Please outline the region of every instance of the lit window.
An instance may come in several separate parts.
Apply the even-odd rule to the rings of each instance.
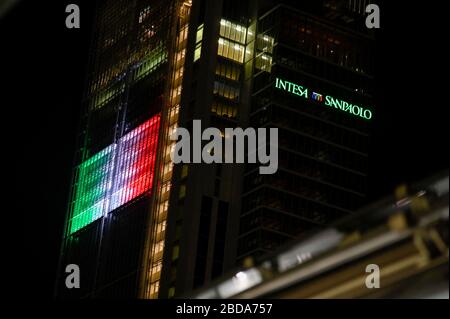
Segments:
[[[182,167],[181,178],[183,178],[187,177],[188,173],[188,170],[189,168],[187,164],[184,164]]]
[[[274,38],[270,36],[266,35],[258,35],[257,42],[257,49],[258,51],[262,51],[266,53],[272,54],[273,52],[274,42]]]
[[[156,231],[158,234],[164,232],[166,228],[166,221],[164,221],[162,222],[157,224]]]
[[[211,108],[212,113],[222,116],[235,119],[237,116],[237,106],[234,104],[230,104],[220,103],[215,101],[212,105],[212,110]]]
[[[201,55],[202,45],[201,43],[197,45],[195,49],[194,56],[194,62],[195,62],[200,59]]]
[[[157,281],[155,282],[150,285],[150,298],[157,298],[158,293],[160,284],[159,281]]]
[[[176,261],[174,260],[178,259],[179,255],[179,251],[180,249],[179,245],[178,245],[174,247],[172,253],[172,261]]]
[[[179,195],[179,199],[183,199],[186,195],[186,185],[182,185],[180,186]]]
[[[198,43],[202,41],[203,37],[204,24],[203,26],[203,24],[199,26],[198,29],[196,36],[196,43]]]
[[[222,19],[220,23],[220,36],[227,39],[244,44],[246,43],[247,28],[241,25],[236,24],[226,20]]]
[[[167,52],[163,46],[159,45],[146,56],[141,65],[136,71],[133,77],[133,81],[137,81],[141,79],[154,71],[162,64],[167,61]]]
[[[194,62],[195,62],[200,59],[201,55],[202,45],[203,34],[204,26],[203,24],[198,27],[196,37],[196,47],[194,53]]]
[[[240,67],[237,66],[232,64],[218,62],[216,68],[216,75],[235,81],[239,81],[240,75]]]
[[[150,12],[150,6],[148,6],[142,10],[141,11],[139,15],[139,23],[141,23],[149,16]]]
[[[162,253],[162,252],[164,248],[164,240],[162,240],[158,242],[153,245],[153,255],[158,255],[156,254]]]
[[[236,43],[234,44],[231,42],[222,38],[219,39],[218,51],[218,55],[236,61],[240,63],[244,63],[244,58],[245,50],[244,46]]]
[[[151,270],[151,273],[154,274],[161,272],[162,267],[162,263],[160,262],[154,265],[153,266]]]
[[[214,95],[218,95],[231,100],[238,101],[239,99],[239,92],[240,92],[238,87],[234,87],[223,83],[218,81],[214,81]]]
[[[272,57],[263,53],[263,54],[258,55],[256,58],[255,68],[256,68],[263,71],[270,72],[271,72],[272,62]]]

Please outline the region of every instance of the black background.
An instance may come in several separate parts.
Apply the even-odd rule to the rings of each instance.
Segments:
[[[0,209],[4,217],[12,217],[11,221],[3,218],[2,224],[6,237],[7,255],[1,260],[7,268],[6,278],[11,287],[8,291],[13,295],[43,299],[52,298],[56,267],[66,209],[81,101],[88,61],[88,50],[91,39],[91,24],[94,14],[94,1],[84,0],[62,1],[41,1],[23,0],[0,21],[1,95],[3,158],[8,163],[3,166],[3,186],[14,191],[13,196],[5,198]],[[381,7],[381,29],[377,31],[377,84],[379,100],[374,125],[370,157],[370,200],[391,192],[398,183],[415,181],[448,167],[448,156],[445,150],[447,117],[448,74],[445,70],[448,56],[443,44],[447,37],[444,25],[444,11],[438,1],[419,2],[385,1]],[[77,3],[81,9],[81,29],[65,29],[65,6],[70,3]]]

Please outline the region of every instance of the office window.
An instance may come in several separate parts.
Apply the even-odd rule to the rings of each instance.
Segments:
[[[204,26],[203,24],[199,26],[196,35],[196,45],[194,53],[194,62],[195,62],[200,59],[201,55],[202,47],[202,43]]]
[[[245,48],[244,46],[237,43],[234,43],[223,38],[219,38],[218,53],[218,55],[232,60],[241,63],[245,62],[244,61]]]
[[[213,101],[211,112],[220,116],[227,117],[227,118],[236,119],[237,117],[238,107],[237,109],[237,104],[229,103],[225,103],[217,101]]]
[[[182,167],[181,178],[184,178],[188,176],[189,166],[186,164],[185,163]]]
[[[237,102],[239,101],[239,97],[240,91],[238,87],[235,87],[215,80],[214,85],[214,94],[233,101]]]
[[[202,23],[198,28],[196,35],[196,43],[200,43],[201,42],[203,38],[203,34],[204,26]]]
[[[222,19],[220,23],[220,36],[227,39],[243,44],[247,43],[246,42],[247,28],[242,25],[241,25]]]
[[[158,280],[150,285],[150,289],[149,294],[151,298],[157,298],[159,290],[160,284],[160,283]]]
[[[200,59],[201,55],[202,46],[201,43],[199,44],[197,44],[194,52],[194,62],[195,62]]]
[[[270,54],[274,53],[273,52],[274,42],[274,38],[268,35],[259,34],[257,37],[257,50],[260,51]]]
[[[179,257],[179,253],[180,249],[179,245],[178,245],[174,247],[172,253],[172,261],[174,261],[178,259]]]
[[[151,11],[151,7],[149,6],[146,7],[140,11],[139,16],[139,24],[143,23],[144,21],[149,15]]]
[[[167,61],[168,55],[167,51],[164,46],[161,44],[154,49],[144,58],[140,64],[135,70],[133,76],[133,81],[137,81],[141,79],[154,71],[161,65]]]
[[[125,84],[120,82],[117,83],[112,85],[99,92],[99,93],[92,98],[90,106],[91,110],[96,110],[101,108],[116,97],[123,93],[125,90]]]
[[[162,264],[163,263],[159,262],[157,263],[152,266],[151,273],[153,274],[152,277],[153,278],[157,278],[160,273],[162,269]]]
[[[255,68],[262,71],[271,72],[272,62],[272,58],[274,43],[274,38],[266,34],[258,34],[256,41],[256,51]]]
[[[186,185],[181,185],[179,191],[179,199],[181,199],[185,198],[186,194]]]
[[[168,294],[168,298],[173,298],[175,294],[175,288],[173,287],[172,286],[169,290]]]
[[[216,67],[216,75],[217,75],[224,78],[235,81],[239,81],[241,73],[241,67],[232,63],[228,63],[225,61],[218,61]]]
[[[269,55],[262,53],[256,57],[255,66],[255,68],[263,71],[270,72],[271,72],[272,64],[272,57]]]

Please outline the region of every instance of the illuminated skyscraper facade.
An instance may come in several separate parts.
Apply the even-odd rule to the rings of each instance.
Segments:
[[[312,229],[351,212],[362,203],[364,197],[369,119],[356,116],[368,108],[374,117],[370,94],[371,64],[367,59],[373,41],[368,35],[353,31],[352,25],[341,12],[358,15],[347,1],[311,1],[301,12],[294,2],[287,6],[274,1],[189,0],[101,0],[98,5],[85,100],[58,278],[57,295],[62,298],[163,298],[180,296],[208,283],[249,256],[259,256]],[[222,164],[173,164],[169,157],[175,143],[168,138],[178,126],[191,129],[194,119],[201,119],[203,127],[278,127],[280,132],[280,170],[273,176],[260,176],[252,165]],[[81,288],[66,289],[64,267],[69,264],[78,264],[81,272]],[[299,93],[306,90],[306,98]]]
[[[364,25],[364,17],[354,10],[355,1],[317,1],[316,6],[299,9],[293,6],[278,5],[258,17],[255,72],[253,72],[250,118],[250,125],[256,127],[279,127],[279,169],[277,174],[266,176],[260,175],[255,167],[247,167],[245,173],[237,258],[241,261],[250,256],[259,256],[270,252],[289,241],[351,213],[364,204],[367,184],[368,158],[370,125],[376,114],[373,97],[374,51],[374,40]]]
[[[74,263],[80,266],[82,283],[80,289],[68,291],[63,286],[64,280],[58,279],[58,296],[83,298],[98,297],[131,297],[156,298],[158,294],[164,243],[168,202],[171,186],[172,165],[167,155],[171,147],[168,136],[177,126],[190,9],[192,5],[191,1],[105,1],[98,2],[93,45],[91,52],[91,64],[79,138],[80,147],[76,155],[73,183],[61,259],[61,274],[66,264]]]

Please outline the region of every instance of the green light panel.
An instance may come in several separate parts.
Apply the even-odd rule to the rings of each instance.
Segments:
[[[97,219],[102,217],[104,209],[107,204],[107,193],[110,187],[110,183],[113,167],[114,157],[116,146],[117,145],[113,144],[80,165],[78,169],[78,180],[76,187],[75,199],[73,206],[72,217],[70,231],[72,233],[84,227]]]

